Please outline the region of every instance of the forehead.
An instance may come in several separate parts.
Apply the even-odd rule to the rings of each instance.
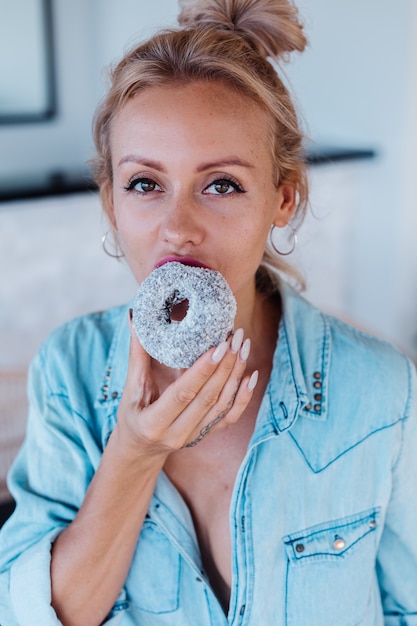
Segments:
[[[260,104],[220,81],[195,81],[184,84],[170,84],[147,87],[128,100],[122,107],[113,120],[111,137],[114,148],[120,141],[124,143],[138,138],[143,141],[153,138],[166,142],[176,137],[184,139],[203,141],[206,147],[215,140],[234,141],[238,140],[264,147],[270,145],[271,128],[270,117]]]

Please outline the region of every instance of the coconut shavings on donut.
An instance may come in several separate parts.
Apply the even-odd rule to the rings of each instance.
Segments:
[[[134,299],[132,324],[143,347],[153,358],[170,367],[177,368],[188,368],[207,350],[225,340],[233,330],[234,320],[236,313],[236,302],[230,287],[219,272],[209,269],[184,265],[178,262],[169,262],[156,269],[142,282]],[[170,313],[174,304],[188,300],[188,309],[182,321],[171,321]]]

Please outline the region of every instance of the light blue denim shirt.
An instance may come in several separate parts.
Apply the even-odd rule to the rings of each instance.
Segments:
[[[203,570],[194,526],[187,506],[163,472],[159,478],[125,584],[106,624],[128,626],[417,626],[417,422],[416,373],[408,360],[389,346],[320,313],[287,286],[282,285],[283,313],[271,377],[259,413],[256,428],[236,480],[230,511],[232,583],[229,613],[225,616]],[[56,626],[59,622],[50,604],[50,547],[56,537],[76,515],[114,425],[126,374],[129,337],[126,306],[70,322],[47,339],[32,365],[29,384],[30,410],[26,441],[12,469],[8,483],[17,503],[17,510],[0,534],[0,626]]]

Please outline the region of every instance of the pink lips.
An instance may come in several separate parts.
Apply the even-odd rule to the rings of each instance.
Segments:
[[[169,257],[165,257],[158,261],[156,265],[155,264],[155,269],[160,267],[167,263],[172,262],[178,262],[188,266],[195,267],[199,267],[207,269],[211,269],[210,267],[195,259],[190,257],[177,257],[171,256]]]

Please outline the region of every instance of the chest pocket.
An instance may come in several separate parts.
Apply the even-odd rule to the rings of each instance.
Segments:
[[[375,564],[377,545],[379,507],[349,517],[324,523],[284,537],[284,541],[287,557],[286,619],[286,626],[298,626],[305,622],[307,615],[309,626],[359,626],[363,624],[373,595],[375,580]]]
[[[137,608],[150,613],[169,613],[179,608],[179,594],[181,567],[181,556],[166,536],[152,520],[146,519],[143,526],[125,586],[130,602]]]

